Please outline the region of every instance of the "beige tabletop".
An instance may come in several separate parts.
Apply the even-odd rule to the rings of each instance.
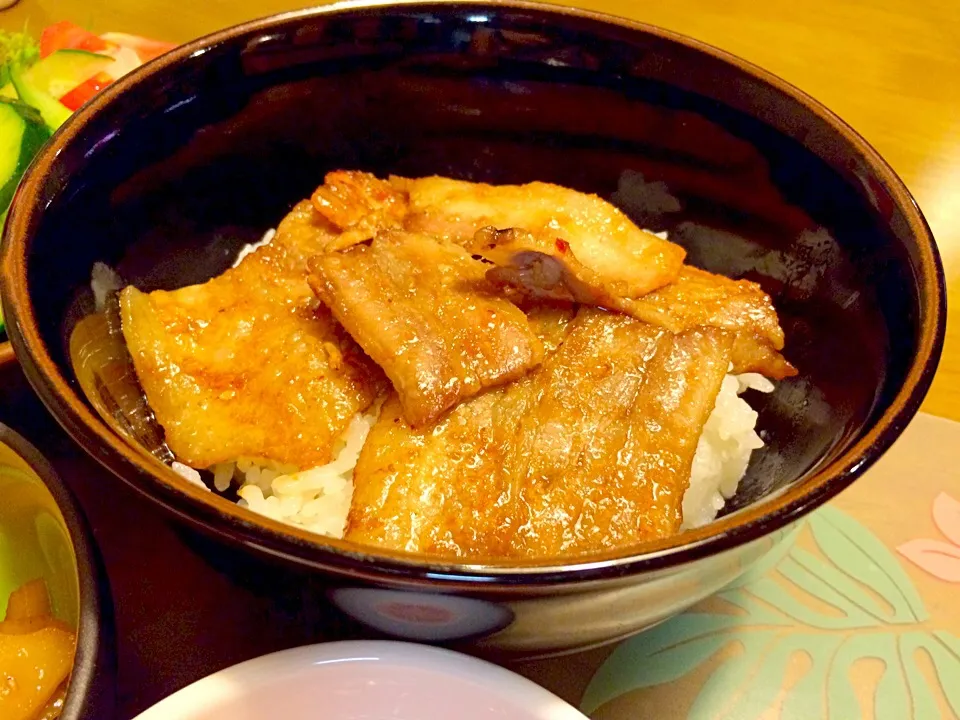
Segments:
[[[753,61],[800,87],[833,109],[877,148],[909,186],[930,223],[943,255],[949,285],[950,319],[943,361],[923,410],[960,421],[960,326],[952,322],[960,310],[960,93],[960,17],[955,0],[771,0],[763,4],[748,0],[671,0],[667,2],[628,2],[624,0],[578,0],[577,4],[662,26],[700,39]],[[191,3],[149,0],[23,0],[13,9],[0,12],[0,27],[19,30],[25,22],[37,30],[51,21],[69,19],[96,31],[125,31],[173,41],[184,41],[228,25],[272,13],[315,4],[301,0],[203,0]]]

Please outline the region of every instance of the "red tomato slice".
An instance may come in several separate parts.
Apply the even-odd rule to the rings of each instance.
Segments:
[[[109,84],[113,82],[113,78],[105,73],[101,72],[76,87],[60,98],[59,101],[69,109],[74,112],[82,105]]]
[[[102,38],[69,21],[61,21],[45,28],[41,34],[40,43],[40,54],[43,58],[60,49],[70,49],[85,50],[91,52],[105,52],[111,48],[111,44]]]

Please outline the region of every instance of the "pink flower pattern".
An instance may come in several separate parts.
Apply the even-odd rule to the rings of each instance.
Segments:
[[[947,538],[948,542],[936,539],[920,538],[908,541],[896,548],[898,552],[920,568],[937,578],[950,583],[960,583],[960,502],[942,491],[934,500],[932,511],[934,522],[942,534]]]

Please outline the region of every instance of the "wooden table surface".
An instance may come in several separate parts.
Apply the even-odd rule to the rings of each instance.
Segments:
[[[744,57],[785,78],[829,106],[872,143],[906,182],[926,216],[939,243],[949,281],[950,319],[946,347],[937,377],[923,410],[960,421],[960,325],[952,321],[960,314],[960,16],[955,0],[770,0],[764,4],[748,0],[673,0],[654,3],[619,0],[577,0],[574,4],[637,19],[689,35]],[[0,13],[0,28],[22,28],[25,21],[37,30],[53,20],[68,19],[98,31],[126,31],[181,42],[235,23],[276,12],[317,4],[300,0],[207,0],[175,3],[162,0],[23,0],[14,8]]]
[[[960,22],[955,0],[771,0],[765,4],[740,0],[674,0],[658,3],[627,2],[623,0],[578,0],[589,8],[624,15],[691,35],[766,67],[825,103],[867,138],[906,181],[934,230],[946,265],[953,321],[960,306]],[[39,445],[75,489],[93,526],[110,575],[118,611],[120,716],[126,718],[194,679],[242,659],[322,638],[324,618],[317,616],[306,580],[248,566],[241,581],[229,565],[237,560],[211,550],[197,553],[196,539],[185,535],[151,505],[105,475],[103,470],[80,454],[33,398],[15,365],[0,371],[0,422],[8,423]],[[0,28],[21,29],[26,21],[34,32],[55,20],[68,19],[98,31],[124,31],[180,42],[244,20],[310,4],[296,0],[203,0],[191,3],[147,0],[23,0],[15,8],[0,12]],[[923,410],[960,421],[960,326],[952,322],[941,367]]]

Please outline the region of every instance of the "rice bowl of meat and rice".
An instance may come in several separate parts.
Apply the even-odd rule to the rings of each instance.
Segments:
[[[756,343],[758,347],[745,351],[736,347],[740,341],[732,339],[722,357],[726,373],[712,372],[717,380],[696,427],[679,430],[687,447],[671,472],[684,475],[679,484],[662,493],[670,507],[665,514],[676,516],[668,530],[656,527],[660,520],[648,523],[653,531],[616,529],[610,536],[622,535],[636,542],[707,524],[715,518],[727,499],[735,494],[740,480],[746,472],[752,452],[764,446],[756,427],[757,415],[748,402],[750,392],[771,393],[775,387],[767,376],[777,379],[793,373],[778,351],[782,344],[782,331],[777,346],[754,340],[777,321],[768,300],[758,289],[704,273],[686,279],[673,277],[685,289],[671,292],[668,288],[659,291],[667,300],[643,303],[654,295],[623,290],[626,280],[648,282],[642,274],[661,260],[644,258],[644,265],[632,275],[617,278],[614,271],[603,269],[612,265],[591,238],[585,239],[578,224],[589,221],[590,214],[614,213],[613,217],[620,223],[621,244],[627,256],[637,253],[628,243],[662,243],[669,253],[675,253],[665,232],[657,235],[636,229],[613,208],[602,201],[564,189],[542,184],[501,188],[429,178],[422,181],[392,180],[385,182],[364,174],[346,171],[330,174],[311,199],[312,205],[300,203],[277,230],[269,230],[260,241],[243,246],[227,273],[243,273],[248,265],[262,262],[262,267],[244,278],[244,291],[250,295],[231,300],[232,306],[256,304],[259,291],[254,283],[263,283],[265,289],[278,282],[269,275],[270,268],[277,262],[296,255],[307,233],[319,234],[319,224],[331,238],[326,249],[308,245],[309,252],[350,253],[370,242],[379,243],[378,234],[393,232],[404,224],[433,233],[428,239],[404,240],[409,243],[430,243],[429,252],[435,252],[434,244],[444,252],[451,252],[444,245],[451,237],[434,207],[447,206],[451,201],[469,205],[478,196],[483,215],[470,229],[479,239],[470,247],[473,257],[455,256],[450,262],[471,264],[465,272],[485,272],[494,286],[520,304],[537,329],[548,348],[544,355],[551,360],[562,355],[561,348],[571,327],[579,325],[595,327],[595,337],[586,336],[582,350],[588,354],[603,345],[602,335],[625,331],[617,323],[655,328],[657,337],[641,341],[651,343],[647,355],[655,355],[658,338],[690,331],[701,324],[729,335],[739,333],[750,336],[743,344]],[[177,454],[176,424],[180,410],[165,401],[157,384],[151,385],[151,373],[162,376],[164,389],[192,373],[191,383],[195,384],[215,375],[214,367],[223,368],[223,356],[207,360],[191,354],[201,341],[191,338],[186,353],[165,355],[163,333],[175,326],[174,335],[186,327],[198,337],[221,318],[189,318],[198,301],[195,297],[184,296],[180,306],[170,300],[177,294],[201,292],[188,288],[174,293],[154,293],[158,303],[151,306],[149,297],[133,289],[127,290],[123,310],[125,336],[149,403],[152,396],[159,399],[159,418],[177,455],[170,465],[180,475],[194,484],[219,493],[235,493],[239,505],[261,515],[328,537],[344,538],[351,522],[351,508],[357,504],[355,493],[355,474],[359,461],[363,477],[381,472],[379,468],[370,471],[371,462],[360,462],[371,429],[384,421],[383,414],[389,386],[375,380],[369,382],[376,392],[368,392],[352,415],[337,417],[341,433],[326,432],[328,462],[312,465],[292,462],[290,457],[266,457],[254,454],[223,458],[222,454],[215,463]],[[511,392],[501,380],[494,380],[487,389],[469,391],[436,411],[417,427],[404,412],[402,397],[403,377],[390,377],[395,389],[393,423],[407,429],[399,444],[419,448],[407,459],[422,466],[418,472],[433,473],[442,467],[448,476],[444,481],[452,487],[465,480],[457,477],[456,463],[431,467],[430,453],[441,456],[451,448],[443,448],[444,437],[458,433],[451,426],[474,423],[473,429],[479,437],[487,431],[484,424],[457,406],[484,405],[483,397],[500,393],[506,406],[515,401],[507,399]],[[396,528],[386,530],[397,547],[418,552],[436,552],[441,555],[470,556],[476,549],[449,539],[459,531],[443,530],[440,535],[427,533],[419,540],[414,526],[431,524],[431,510],[426,510],[404,530],[409,537],[398,539]],[[532,246],[537,240],[519,233],[527,231],[489,231],[491,217],[500,224],[528,222],[532,227],[546,227],[559,238],[565,234],[573,239],[573,247],[565,240],[545,249]],[[99,263],[94,268],[92,283],[94,295],[101,310],[110,298],[123,290],[123,281],[107,267]],[[348,361],[331,335],[321,343],[319,352],[330,361],[333,374]],[[500,195],[523,195],[533,210],[530,219],[498,206]],[[637,486],[648,484],[654,488],[646,507],[640,507],[643,501],[637,501],[636,518],[628,522],[641,527],[645,524],[644,513],[657,504],[657,480],[647,482],[642,473],[633,480]],[[571,552],[579,543],[570,539],[580,532],[569,523],[558,532],[568,538],[555,547]],[[240,392],[247,392],[243,382],[235,378],[213,402],[226,401]],[[142,331],[161,312],[158,308],[167,302],[171,308],[164,331],[155,328]],[[489,552],[491,547],[500,547],[499,552],[533,555],[545,551],[503,549],[496,541],[477,541],[481,552]],[[436,493],[415,481],[403,492],[420,494],[428,507]],[[542,360],[526,364],[519,377],[527,376],[518,385],[535,382],[529,378],[549,371],[535,371]],[[277,277],[298,289],[281,291],[302,301],[302,283],[284,276],[281,270]],[[632,493],[629,480],[622,489],[613,491],[610,501],[622,504]],[[541,209],[545,199],[553,203],[566,201],[580,208],[569,212],[559,205],[555,212]],[[672,376],[660,390],[690,382],[683,378],[684,371],[671,371],[666,374]],[[624,371],[624,377],[654,372],[645,367],[647,359],[632,361],[634,370]],[[503,490],[498,495],[492,490],[486,498],[475,501],[487,506],[503,505]],[[518,533],[536,534],[535,520],[531,515],[524,525],[516,524],[512,530]],[[575,428],[547,421],[549,433],[575,434]],[[629,441],[624,438],[601,452],[623,454]],[[623,400],[610,409],[630,415],[633,411],[630,400]],[[489,441],[478,440],[473,449],[479,457],[490,452]],[[398,483],[397,478],[388,478],[376,492],[389,493]],[[382,365],[390,363],[390,351],[374,346]],[[597,455],[596,448],[591,449],[592,440],[586,432],[587,442],[576,452]],[[583,498],[587,505],[607,502],[601,494]],[[475,510],[471,525],[482,524],[485,510]],[[517,416],[515,432],[522,434],[527,419]],[[662,464],[658,448],[641,449]],[[443,197],[433,206],[424,204],[432,192]],[[266,430],[278,436],[290,431],[279,425]],[[742,308],[744,295],[752,295],[748,301],[754,303],[752,317],[750,307]],[[655,413],[640,420],[647,424],[659,422]],[[538,390],[541,399],[550,396],[551,390],[545,386]],[[695,322],[687,321],[692,307],[700,314]],[[608,431],[601,424],[594,427],[598,438]],[[685,372],[695,372],[696,357]],[[625,386],[616,392],[641,392],[636,388],[626,390]],[[578,252],[587,257],[587,265],[576,256]],[[642,299],[633,302],[625,296],[632,294]],[[552,369],[559,379],[565,369]],[[664,285],[664,280],[655,280],[653,288]],[[286,247],[274,248],[274,242],[287,243]],[[423,445],[436,444],[433,450],[423,450]],[[662,428],[662,435],[669,436],[671,428]],[[685,323],[686,327],[672,327],[671,323]],[[657,427],[651,436],[655,439],[661,428]],[[624,426],[637,421],[619,420]],[[209,472],[205,483],[200,471]],[[594,545],[587,544],[581,551],[589,551]],[[462,216],[457,214],[455,223],[462,223]],[[299,427],[301,441],[306,429]],[[560,248],[558,256],[551,255],[555,248]],[[594,544],[598,549],[609,541]],[[144,334],[151,338],[147,344],[143,339]],[[325,291],[319,290],[316,294],[322,298]],[[488,257],[499,258],[499,265]],[[515,522],[512,518],[496,522]],[[348,306],[340,312],[351,313]],[[714,336],[707,343],[717,343]],[[205,447],[208,457],[212,447]],[[322,309],[323,302],[314,301]],[[311,322],[309,317],[299,322]],[[227,348],[222,353],[235,352]]]
[[[186,526],[225,544],[247,577],[254,556],[308,573],[310,599],[330,602],[369,627],[416,640],[438,637],[384,609],[385,595],[408,618],[460,618],[440,635],[522,656],[591,646],[640,631],[724,587],[790,534],[801,518],[856,480],[902,432],[930,385],[944,335],[944,284],[933,238],[903,184],[867,144],[822,106],[761,69],[673,33],[583,11],[524,3],[373,3],[330,5],[255,21],[178,48],[95,97],[60,129],[26,172],[4,229],[2,294],[10,338],[25,376],[70,435],[105,468],[104,493],[134,488]],[[363,168],[391,186],[389,172],[442,195],[448,177],[499,185],[548,182],[483,226],[450,224],[449,208],[472,220],[471,192],[453,192],[434,214],[410,219],[381,203],[373,217],[320,192],[343,232],[327,233],[310,194],[333,168]],[[566,206],[612,222],[597,238],[547,232],[550,212]],[[98,260],[122,274],[120,293],[104,292],[105,312],[92,312],[91,269]],[[633,230],[584,197],[556,201],[564,187],[595,193],[630,215]],[[230,270],[242,245],[259,241],[270,226],[278,233]],[[405,316],[425,343],[417,353],[401,331]],[[775,386],[736,393],[756,372]],[[487,202],[512,191],[483,190]],[[641,229],[669,230],[666,241]]]

